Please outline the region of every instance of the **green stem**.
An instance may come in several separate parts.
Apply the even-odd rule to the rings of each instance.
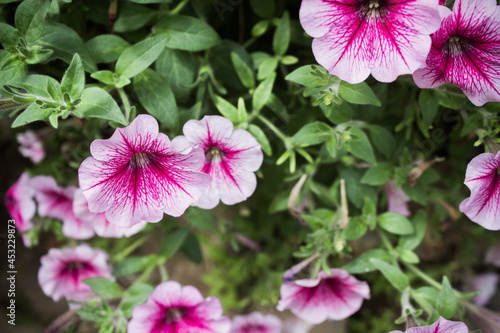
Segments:
[[[161,281],[163,282],[168,280],[168,274],[165,265],[166,264],[158,263],[159,273],[160,271]]]
[[[125,114],[124,114],[126,121],[130,123],[130,117],[131,107],[127,96],[123,88],[117,88],[117,90],[119,93],[123,104],[125,108]]]
[[[156,266],[157,265],[153,264],[146,268],[146,269],[139,277],[134,283],[137,283],[142,282],[147,279],[155,268]]]
[[[425,301],[424,301],[411,289],[410,288],[409,292],[412,297],[430,316],[432,314],[432,310]]]
[[[286,149],[290,149],[292,145],[291,144],[289,138],[285,135],[273,124],[267,119],[263,116],[259,114],[257,114],[257,118],[261,121],[270,129],[284,142]]]
[[[144,243],[149,237],[148,236],[144,236],[138,239],[133,243],[122,251],[116,255],[114,256],[113,261],[116,262],[120,262],[125,259],[128,255]]]
[[[412,264],[406,263],[404,263],[407,268],[419,277],[430,285],[439,290],[443,289],[442,288],[442,285],[428,275]]]
[[[259,38],[257,37],[251,37],[248,41],[243,44],[243,48],[245,48],[245,49],[249,47],[252,44]]]
[[[189,1],[190,0],[184,0],[178,4],[175,8],[170,11],[169,10],[169,14],[173,16],[174,15],[178,14],[185,6]]]
[[[390,242],[385,232],[378,228],[377,227],[377,232],[378,232],[384,245],[388,250],[391,257],[391,260],[394,265],[394,266],[399,267],[398,262],[394,254],[395,251],[394,248]]]

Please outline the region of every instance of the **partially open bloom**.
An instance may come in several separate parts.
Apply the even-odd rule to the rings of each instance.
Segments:
[[[401,186],[397,189],[395,188],[394,181],[390,181],[385,184],[384,188],[387,196],[388,206],[388,211],[391,212],[397,213],[404,216],[410,216],[410,212],[408,207],[408,203],[410,199],[403,190]]]
[[[438,0],[410,0],[406,1],[388,0],[339,0],[335,1],[315,0],[303,0],[299,14],[301,23],[305,31],[314,38],[312,47],[316,60],[332,74],[349,83],[358,83],[364,81],[371,73],[375,79],[384,82],[393,82],[399,75],[412,73],[424,63],[429,52],[431,44],[430,34],[434,32],[439,28],[441,20],[438,10]]]
[[[82,282],[82,280],[95,277],[100,277],[112,279],[111,272],[111,268],[106,262],[108,258],[107,254],[101,250],[91,248],[87,244],[83,244],[76,247],[60,249],[54,248],[49,250],[48,254],[41,258],[41,266],[38,273],[38,281],[44,293],[55,301],[58,301],[63,298],[75,301],[82,302],[89,298],[92,294],[91,288]]]
[[[93,236],[94,232],[91,224],[76,217],[73,210],[73,200],[77,188],[73,186],[69,186],[66,188],[59,187],[54,179],[49,176],[36,176],[31,179],[30,184],[35,190],[35,195],[38,205],[38,214],[42,217],[49,217],[63,221],[62,231],[65,236],[76,239],[86,239]]]
[[[87,199],[83,195],[80,188],[75,193],[73,203],[73,210],[76,217],[87,224],[92,226],[94,231],[99,237],[108,238],[114,238],[129,237],[139,232],[146,227],[147,223],[144,221],[134,225],[130,228],[120,227],[110,223],[106,218],[104,213],[93,213],[89,211]]]
[[[15,226],[21,232],[29,230],[33,227],[32,219],[36,212],[36,206],[33,198],[34,194],[34,189],[29,185],[30,177],[24,172],[17,181],[10,187],[5,196],[5,203],[8,211],[13,220],[15,220]]]
[[[172,141],[183,147],[201,147],[205,154],[205,162],[198,170],[210,175],[212,180],[209,187],[201,198],[194,205],[207,209],[214,208],[221,200],[224,204],[231,205],[244,201],[254,192],[257,184],[254,172],[262,165],[263,157],[260,145],[251,134],[242,129],[233,130],[233,123],[222,116],[205,116],[201,121],[190,120],[183,127],[184,136],[177,137]]]
[[[282,324],[281,320],[277,317],[273,315],[264,315],[259,312],[254,312],[247,315],[236,315],[232,320],[231,329],[230,333],[282,333]]]
[[[158,285],[148,299],[145,304],[136,306],[133,310],[132,314],[132,318],[129,322],[127,332],[134,333],[228,333],[230,329],[230,321],[227,317],[222,317],[223,310],[220,302],[217,297],[211,297],[204,299],[197,289],[192,286],[187,286],[181,287],[180,284],[174,281],[167,281]]]
[[[481,154],[475,157],[468,165],[464,182],[469,188],[471,192],[470,197],[464,200],[460,205],[460,211],[469,217],[472,221],[477,223],[490,230],[500,230],[500,152],[495,155],[490,153]]]
[[[431,325],[427,326],[415,327],[407,329],[404,333],[464,333],[468,333],[469,331],[466,325],[462,322],[449,321],[441,317]],[[403,333],[402,331],[393,331],[389,333]]]
[[[370,290],[367,283],[358,280],[342,269],[331,269],[331,274],[327,275],[325,272],[321,271],[316,279],[306,279],[284,282],[281,288],[281,299],[277,307],[280,312],[288,308],[298,317],[312,324],[318,324],[323,322],[328,319],[337,320],[343,320],[350,316],[359,310],[364,299],[369,299],[370,295]]]
[[[448,14],[444,19],[439,30],[432,35],[432,47],[425,66],[414,73],[413,77],[417,85],[422,88],[434,88],[446,83],[451,83],[462,89],[473,104],[479,106],[492,101],[500,101],[500,9],[495,0],[456,0],[451,14],[444,6],[442,11]]]
[[[35,164],[40,163],[45,157],[45,153],[42,141],[40,139],[33,131],[27,130],[26,132],[17,134],[16,139],[20,145],[19,150],[22,156],[29,158]]]
[[[161,220],[164,212],[173,216],[181,216],[190,205],[198,200],[209,184],[210,176],[192,170],[200,170],[205,156],[200,148],[195,147],[182,151],[178,150],[175,144],[164,134],[159,132],[158,122],[150,115],[139,115],[128,127],[116,129],[112,137],[106,140],[95,140],[90,147],[92,156],[83,161],[79,169],[80,186],[88,202],[90,211],[96,213],[104,212],[108,221],[118,226],[129,227],[142,221],[157,222]]]

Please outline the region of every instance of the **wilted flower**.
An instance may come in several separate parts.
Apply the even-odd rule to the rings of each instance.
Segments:
[[[434,32],[439,28],[441,20],[438,10],[438,0],[419,1],[415,0],[406,1],[386,0],[344,0],[334,1],[312,0],[303,0],[299,14],[301,23],[305,31],[314,38],[312,47],[316,60],[332,74],[349,83],[358,83],[364,81],[371,73],[375,79],[384,82],[393,82],[399,75],[412,73],[424,63],[431,47],[431,41],[430,34]]]
[[[403,190],[402,187],[396,188],[393,180],[392,180],[385,184],[384,188],[387,196],[388,206],[388,211],[391,212],[397,213],[404,216],[410,216],[410,213],[407,202],[411,201],[410,199]]]
[[[447,8],[442,7],[442,12],[447,15],[443,20],[440,29],[432,35],[432,45],[430,53],[425,65],[413,74],[414,81],[420,88],[434,88],[446,83],[451,83],[461,88],[474,105],[480,106],[491,101],[500,101],[500,34],[500,9],[495,0],[455,0],[452,14]]]
[[[262,165],[263,157],[260,145],[251,134],[242,129],[233,130],[233,123],[222,116],[205,116],[201,121],[190,120],[183,127],[184,136],[177,137],[172,141],[186,149],[190,147],[201,147],[205,154],[205,163],[197,170],[209,174],[212,179],[211,184],[204,194],[194,205],[206,209],[214,208],[221,200],[224,204],[231,205],[244,201],[254,192],[257,184],[254,172]]]
[[[19,147],[19,151],[22,156],[29,158],[35,164],[40,163],[45,157],[45,153],[42,141],[40,139],[33,131],[28,130],[23,133],[17,134],[16,138],[18,142],[21,146]]]
[[[180,216],[190,205],[198,200],[208,186],[210,179],[208,175],[192,170],[200,170],[204,159],[202,150],[196,147],[183,151],[177,150],[175,144],[164,134],[159,132],[157,120],[149,115],[139,115],[129,126],[117,129],[110,139],[93,141],[90,148],[92,156],[83,161],[79,169],[80,186],[88,202],[90,211],[96,213],[104,212],[108,221],[118,226],[129,227],[142,221],[157,222],[161,220],[164,212],[173,216]]]
[[[159,333],[163,332],[176,333],[228,333],[230,329],[230,321],[227,317],[222,317],[223,310],[220,302],[217,297],[211,297],[204,299],[197,289],[192,286],[187,286],[181,287],[180,284],[174,281],[166,281],[157,286],[144,305],[135,306],[132,313],[132,318],[129,322],[127,332],[132,333]]]
[[[472,291],[480,290],[480,294],[476,295],[472,300],[472,302],[480,306],[484,306],[489,303],[491,297],[495,294],[497,289],[497,285],[499,281],[499,274],[492,272],[488,272],[486,273],[478,274],[473,277],[468,286],[468,289]]]
[[[59,187],[54,179],[49,176],[36,176],[31,179],[30,184],[35,190],[35,195],[38,205],[38,214],[42,217],[49,217],[63,221],[62,231],[65,236],[76,239],[86,239],[93,236],[94,232],[91,224],[76,217],[73,210],[73,200],[77,188],[73,186],[69,186],[65,188]]]
[[[469,217],[472,221],[477,223],[490,230],[500,230],[500,152],[496,155],[489,153],[481,154],[475,157],[469,164],[467,168],[464,184],[468,186],[471,192],[470,197],[464,200],[460,205],[460,211]]]
[[[288,308],[298,317],[312,324],[318,324],[328,319],[337,320],[343,320],[350,316],[359,310],[364,299],[369,299],[370,295],[370,290],[367,283],[358,280],[342,269],[331,269],[329,275],[321,271],[316,279],[306,279],[284,282],[281,288],[281,299],[277,307],[280,312]]]
[[[76,247],[60,249],[55,248],[49,250],[48,254],[41,258],[41,266],[38,273],[38,281],[44,293],[55,301],[59,301],[62,298],[75,301],[82,302],[89,298],[92,294],[91,288],[82,282],[82,280],[95,277],[100,277],[112,279],[111,272],[111,267],[106,263],[108,256],[104,251],[91,248],[87,244],[83,244]]]
[[[233,317],[231,325],[231,333],[281,333],[282,329],[282,324],[281,320],[277,317],[271,314],[265,315],[259,312],[254,312],[247,315],[237,315]]]
[[[468,333],[469,331],[466,325],[462,322],[449,321],[441,317],[431,325],[427,326],[415,327],[407,329],[404,333],[464,333]],[[393,331],[389,333],[403,333],[402,331]]]
[[[34,190],[30,184],[30,177],[24,172],[17,181],[8,190],[5,195],[5,201],[6,207],[10,215],[15,222],[16,228],[21,232],[29,230],[33,228],[32,219],[36,212],[36,206],[33,198],[34,194]]]

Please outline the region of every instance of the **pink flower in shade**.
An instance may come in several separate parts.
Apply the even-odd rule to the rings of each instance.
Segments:
[[[230,329],[230,321],[227,317],[222,317],[223,310],[220,302],[217,297],[211,297],[204,299],[198,290],[192,286],[182,286],[178,283],[174,281],[167,281],[158,285],[148,299],[145,304],[136,306],[133,310],[132,317],[128,325],[127,333],[228,333]]]
[[[92,226],[94,231],[99,237],[108,238],[114,238],[129,237],[139,232],[145,228],[148,223],[144,221],[136,224],[129,228],[122,228],[110,223],[106,218],[104,213],[93,213],[89,211],[87,199],[83,195],[81,189],[79,189],[75,192],[73,204],[73,210],[75,215],[79,220],[83,221]]]
[[[230,333],[282,333],[282,324],[281,320],[277,317],[273,315],[264,315],[259,312],[254,312],[247,315],[236,315],[232,320]]]
[[[490,230],[500,230],[500,152],[496,155],[489,153],[481,154],[475,157],[469,164],[467,168],[464,184],[468,186],[471,192],[470,197],[464,200],[460,205],[459,209],[474,222],[475,222]]]
[[[73,200],[77,188],[73,186],[65,188],[59,187],[54,179],[49,176],[36,176],[31,179],[30,184],[35,189],[35,195],[38,205],[38,214],[42,217],[49,217],[63,221],[62,231],[65,236],[76,239],[86,239],[92,237],[94,233],[92,225],[76,217],[73,210]]]
[[[75,301],[82,302],[89,298],[92,294],[91,288],[81,281],[89,278],[100,277],[112,279],[111,272],[111,267],[106,263],[108,256],[104,251],[91,248],[87,244],[83,244],[76,247],[60,249],[54,248],[49,250],[48,254],[41,258],[41,266],[38,273],[38,281],[45,295],[51,297],[54,301],[58,301],[63,298]]]
[[[321,271],[316,279],[306,279],[284,282],[281,288],[281,299],[277,307],[280,312],[288,308],[298,317],[312,324],[318,324],[323,322],[328,319],[337,320],[343,320],[350,316],[359,310],[364,299],[369,299],[370,289],[366,282],[359,281],[343,269],[331,269],[331,275],[327,275],[325,272]]]
[[[121,227],[129,227],[142,221],[157,222],[161,220],[164,212],[173,216],[181,216],[190,205],[198,200],[210,183],[210,176],[193,170],[200,170],[205,158],[201,149],[195,147],[182,151],[164,134],[159,132],[158,122],[150,115],[139,115],[129,126],[117,129],[110,139],[93,141],[90,148],[92,156],[83,161],[79,169],[80,186],[89,204],[90,211],[97,213],[104,212],[108,222]]]
[[[45,157],[45,153],[42,141],[40,139],[33,131],[28,130],[23,133],[19,133],[16,137],[18,142],[21,146],[19,147],[19,151],[22,156],[29,158],[35,164],[40,163]]]
[[[484,263],[493,265],[497,267],[500,267],[500,244],[493,247],[490,247],[486,253],[484,260]]]
[[[388,203],[388,211],[391,212],[397,213],[404,216],[410,216],[410,212],[407,204],[410,200],[410,199],[403,190],[401,186],[396,190],[393,179],[384,186],[387,197]]]
[[[246,200],[255,190],[257,182],[254,172],[262,165],[263,157],[260,145],[251,134],[242,129],[233,130],[233,123],[222,116],[205,116],[201,121],[190,120],[183,127],[184,136],[178,136],[173,141],[183,147],[201,147],[205,154],[205,163],[197,170],[209,174],[212,180],[209,187],[201,198],[194,205],[206,209],[214,208],[221,201],[227,205],[232,205]]]
[[[468,333],[469,331],[466,325],[462,322],[449,321],[441,317],[431,325],[427,326],[415,327],[407,329],[404,333],[464,333]],[[403,333],[402,331],[392,331],[389,333]]]
[[[475,275],[470,282],[468,286],[468,290],[473,291],[480,290],[481,293],[475,296],[472,300],[473,303],[480,306],[484,306],[489,303],[492,296],[494,296],[497,290],[497,285],[499,281],[499,274],[492,272],[488,272],[481,274]]]
[[[442,7],[442,11],[447,13],[439,30],[432,35],[432,45],[430,53],[425,65],[413,74],[414,82],[421,88],[434,88],[446,83],[451,83],[461,88],[474,105],[480,106],[487,102],[500,101],[500,9],[495,0],[456,0],[451,14],[447,7]]]
[[[30,184],[30,177],[24,172],[17,181],[10,187],[5,196],[5,203],[8,211],[13,220],[15,220],[15,226],[21,232],[29,230],[33,228],[32,219],[36,212],[36,206],[33,198],[34,194],[34,190]]]
[[[301,23],[305,31],[314,38],[312,48],[316,60],[332,74],[349,83],[358,83],[364,81],[371,73],[375,79],[384,82],[393,82],[399,75],[412,73],[424,64],[431,46],[431,34],[439,28],[441,20],[438,10],[438,0],[409,0],[405,1],[393,0],[303,0],[299,14]]]

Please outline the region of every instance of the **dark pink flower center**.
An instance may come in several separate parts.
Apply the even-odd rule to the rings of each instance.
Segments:
[[[71,277],[76,284],[82,277],[84,278],[90,275],[95,271],[94,267],[86,261],[67,261],[64,266],[60,274],[62,276]]]
[[[221,161],[223,159],[224,153],[222,150],[215,146],[211,146],[205,151],[205,155],[206,159],[209,163],[217,163]]]
[[[358,14],[362,20],[369,19],[367,20],[374,19],[386,19],[388,12],[388,5],[386,0],[361,0],[358,6]]]
[[[267,332],[267,328],[263,325],[259,324],[248,324],[240,329],[240,332],[243,333],[265,333]]]
[[[142,153],[135,153],[131,158],[129,163],[132,168],[139,168],[146,167],[151,161],[153,156],[152,154]]]
[[[167,309],[164,317],[163,320],[165,324],[169,324],[175,322],[176,322],[186,314],[186,309],[181,307],[182,308],[173,308]]]
[[[468,52],[471,48],[472,50],[472,45],[470,40],[462,36],[456,35],[452,35],[445,43],[443,46],[443,50],[444,54],[451,55],[459,55]]]

